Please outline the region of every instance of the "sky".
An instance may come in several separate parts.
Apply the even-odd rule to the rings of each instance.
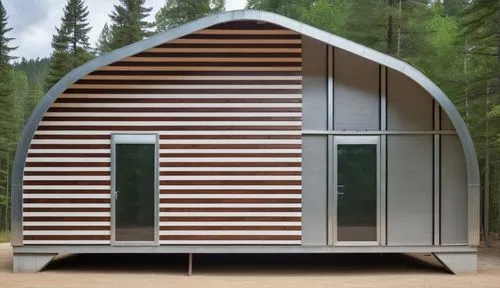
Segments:
[[[11,42],[11,46],[16,46],[19,48],[11,54],[18,57],[33,58],[50,56],[52,35],[55,33],[55,26],[60,26],[63,8],[68,0],[2,0],[9,16],[8,23],[13,29],[8,36],[16,39]],[[89,34],[90,42],[93,47],[105,23],[110,20],[108,16],[113,10],[113,5],[118,3],[118,0],[86,0],[90,14],[88,19],[93,28]],[[226,11],[243,9],[246,5],[247,0],[226,0]],[[148,20],[152,21],[156,13],[164,4],[166,0],[146,0],[147,7],[153,7],[153,10]]]

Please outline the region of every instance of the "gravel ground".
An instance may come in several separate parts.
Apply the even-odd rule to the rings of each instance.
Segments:
[[[43,273],[29,274],[15,274],[11,273],[12,261],[12,251],[9,244],[0,244],[0,287],[66,287],[118,287],[122,288],[133,287],[202,287],[206,288],[243,287],[336,287],[419,287],[500,287],[500,241],[488,249],[480,249],[479,264],[479,272],[456,275],[448,274],[441,268],[404,255],[279,255],[194,255],[193,276],[186,276],[187,255],[62,255],[50,264]]]

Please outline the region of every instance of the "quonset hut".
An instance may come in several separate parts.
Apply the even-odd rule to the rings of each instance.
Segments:
[[[39,271],[58,253],[262,253],[432,253],[453,272],[476,270],[476,247],[479,242],[479,171],[474,147],[466,126],[453,104],[435,84],[410,65],[358,44],[276,14],[251,10],[229,12],[206,17],[99,57],[71,72],[52,88],[35,109],[24,130],[17,150],[12,179],[12,238],[15,271]]]

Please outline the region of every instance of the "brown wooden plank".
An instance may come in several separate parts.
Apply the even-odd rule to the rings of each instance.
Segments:
[[[28,162],[24,165],[27,167],[110,167],[112,163],[108,162],[29,162],[29,159]],[[70,149],[72,148],[67,148]]]
[[[23,226],[23,230],[26,231],[45,231],[49,230],[56,231],[81,231],[79,230],[88,231],[94,231],[92,230],[101,231],[110,231],[112,227],[108,226]]]
[[[303,100],[296,98],[228,98],[104,98],[91,98],[93,99],[72,97],[70,98],[60,98],[56,100],[56,103],[130,103],[301,103]],[[245,93],[246,91],[239,90],[239,93]],[[137,89],[131,89],[127,91],[133,91]]]
[[[301,217],[281,217],[259,216],[238,216],[216,217],[201,217],[198,216],[194,217],[160,217],[160,222],[175,222],[179,221],[180,222],[184,221],[189,222],[215,222],[219,221],[226,222],[241,222],[241,221],[245,222],[249,221],[264,222],[297,222],[301,222]]]
[[[32,149],[110,149],[111,145],[112,144],[33,144],[29,147]]]
[[[109,176],[112,174],[108,171],[25,171],[24,174],[26,176]]]
[[[242,44],[238,43],[175,43],[171,42],[155,47],[156,48],[278,48],[276,49],[285,48],[302,48],[302,44],[298,43],[246,43]]]
[[[148,75],[157,76],[302,76],[302,72],[298,71],[158,71],[118,70],[98,70],[88,74],[93,76],[98,75],[106,75],[139,76],[150,76]],[[248,48],[247,46],[242,48]]]
[[[66,199],[62,198],[55,198],[39,199],[35,199],[30,198],[26,199],[23,199],[23,203],[54,203],[75,204],[91,204],[98,203],[109,204],[111,199],[91,198],[78,199],[70,198]]]
[[[203,34],[191,33],[179,39],[257,39],[255,40],[262,39],[301,39],[302,35],[300,34]]]
[[[83,208],[79,207],[69,208],[50,207],[46,208],[36,207],[25,208],[27,207],[23,208],[23,212],[109,212],[112,210],[109,208],[93,208],[85,207]]]
[[[160,171],[160,175],[165,176],[210,176],[214,175],[235,176],[293,176],[299,176],[303,173],[300,171]]]
[[[300,226],[160,226],[160,231],[194,231],[198,230],[205,231],[237,231],[248,230],[253,231],[257,230],[262,231],[299,231],[303,228]]]
[[[39,157],[43,157],[41,158],[48,157],[55,157],[53,158],[61,157],[82,158],[101,157],[106,158],[110,158],[112,154],[108,153],[28,153],[28,157],[38,158]],[[68,150],[69,152],[72,150]]]
[[[299,80],[221,80],[184,80],[180,79],[172,80],[162,80],[140,79],[126,79],[120,80],[98,79],[81,79],[74,84],[92,84],[101,85],[105,84],[120,85],[186,85],[261,85],[265,88],[265,85],[301,85],[303,81]],[[152,53],[156,55],[155,57],[161,57],[156,53]],[[193,55],[197,55],[201,53],[193,53]],[[242,55],[237,58],[243,57]],[[151,59],[154,60],[153,56]],[[277,57],[276,55],[273,57]]]
[[[107,180],[54,180],[25,180],[23,181],[24,185],[52,185],[56,186],[75,185],[111,185],[111,181]]]
[[[161,144],[159,149],[301,149],[303,145],[299,144]]]
[[[140,122],[153,121],[204,121],[208,122],[215,121],[301,121],[303,117],[258,117],[260,116],[250,117],[134,117],[131,114],[130,117],[103,117],[99,116],[93,117],[81,117],[76,115],[74,116],[56,116],[44,117],[41,121],[94,121],[98,122],[115,121],[136,121]]]
[[[102,140],[109,140],[111,139],[111,135],[54,135],[45,135],[35,134],[32,139],[81,139],[85,140],[89,139]]]
[[[109,89],[99,89],[77,88],[72,88],[65,90],[64,94],[241,94],[243,89],[153,89],[155,88],[149,89],[145,88],[139,89],[117,89],[113,88]],[[301,94],[303,90],[299,89],[245,89],[244,92],[246,94]]]
[[[159,185],[181,185],[185,186],[200,185],[266,185],[270,186],[279,185],[301,185],[303,181],[297,180],[162,180]],[[58,183],[69,182],[67,181],[39,181],[42,182],[51,182]],[[105,181],[89,181],[92,182],[107,182]],[[42,184],[31,184],[34,185],[44,185]],[[53,184],[56,185],[65,185],[63,184]],[[71,182],[77,182],[76,180]],[[34,182],[39,182],[37,181],[31,181]],[[50,183],[46,185],[51,185]],[[85,183],[81,185],[86,185]]]
[[[262,139],[300,139],[303,137],[300,135],[160,135],[160,139],[164,140],[169,139],[255,139],[253,140]]]
[[[238,58],[242,57],[249,58],[274,58],[278,57],[289,58],[301,58],[303,53],[289,52],[272,53],[266,52],[255,52],[251,53],[245,52],[240,53],[236,52],[218,52],[214,51],[212,52],[144,52],[134,55],[134,57],[149,57],[153,58],[158,57],[174,57],[187,58],[185,57],[194,58],[215,58],[219,57],[230,58]]]
[[[50,107],[48,112],[58,112],[73,113],[83,112],[87,113],[94,112],[111,113],[115,112],[122,113],[145,113],[149,112],[153,113],[168,112],[194,112],[198,113],[209,112],[229,112],[234,113],[241,112],[264,113],[270,113],[293,112],[301,113],[302,109],[298,107],[239,107],[241,108],[233,107],[186,107],[180,108],[168,107],[138,108],[108,107],[93,108],[95,107],[75,107],[71,108],[67,107]]]
[[[35,216],[24,216],[23,219],[24,222],[34,222],[38,221],[45,222],[59,222],[63,221],[74,222],[86,222],[84,221],[93,222],[100,222],[109,221],[112,219],[109,217],[101,217],[103,216],[90,217],[84,216],[86,217],[63,217],[55,216],[49,217],[43,216],[45,217]]]
[[[197,158],[203,158],[210,157],[221,158],[234,157],[251,158],[260,157],[264,158],[269,157],[284,158],[297,157],[301,157],[301,153],[161,153],[159,157],[166,158],[178,157]]]
[[[162,194],[301,194],[301,189],[271,189],[267,190],[263,189],[258,190],[254,189],[246,189],[243,186],[242,189],[229,189],[231,190],[223,189],[191,189],[173,190],[169,190],[161,189],[160,192]],[[185,196],[188,198],[190,196]],[[275,196],[278,198],[280,196]]]
[[[208,240],[285,240],[301,240],[301,235],[160,235],[160,240],[201,240],[199,241]]]
[[[76,189],[64,189],[52,190],[32,189],[23,189],[24,194],[110,194],[110,190],[96,190],[80,189],[74,190]]]
[[[301,199],[278,199],[280,198],[274,199],[270,198],[262,199],[228,199],[216,198],[212,199],[208,198],[204,199],[193,199],[189,198],[183,199],[176,198],[178,199],[160,199],[160,203],[200,203],[198,204],[207,203],[236,203],[243,204],[266,203],[280,203],[284,204],[289,203],[294,203],[296,204],[301,203]]]
[[[23,238],[25,240],[108,240],[110,239],[110,235],[24,235]]]
[[[56,131],[73,130],[82,131],[86,130],[105,131],[115,130],[116,131],[208,131],[206,130],[215,131],[245,131],[243,130],[252,131],[300,131],[302,127],[301,125],[277,126],[233,126],[229,125],[223,126],[153,126],[149,125],[141,126],[86,126],[82,125],[74,126],[65,126],[49,125],[51,126],[40,125],[38,128],[39,131]]]
[[[257,163],[249,162],[200,162],[196,163],[182,162],[160,162],[160,167],[301,167],[302,164],[299,162],[255,162]]]
[[[206,207],[202,208],[160,208],[160,212],[300,212],[303,210],[300,208],[279,207],[277,208],[243,208],[239,207],[229,208],[221,208]]]

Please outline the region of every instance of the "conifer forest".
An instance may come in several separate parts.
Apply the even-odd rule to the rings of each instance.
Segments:
[[[489,216],[482,219],[487,223],[490,237],[498,237],[500,232],[500,0],[248,0],[247,8],[275,12],[367,46],[407,62],[416,67],[432,80],[437,83],[457,107],[465,120],[474,141],[481,170],[481,194],[484,195],[482,209]],[[88,20],[90,12],[85,0],[67,0],[61,18],[51,42],[52,49],[50,58],[34,59],[16,58],[12,56],[15,49],[9,32],[16,28],[9,25],[9,13],[0,0],[0,231],[8,231],[10,224],[10,175],[18,138],[33,109],[49,89],[70,71],[95,57],[210,14],[224,11],[226,0],[164,0],[164,6],[154,15],[145,0],[115,0],[114,8],[96,43],[90,43],[89,34],[94,25]]]

